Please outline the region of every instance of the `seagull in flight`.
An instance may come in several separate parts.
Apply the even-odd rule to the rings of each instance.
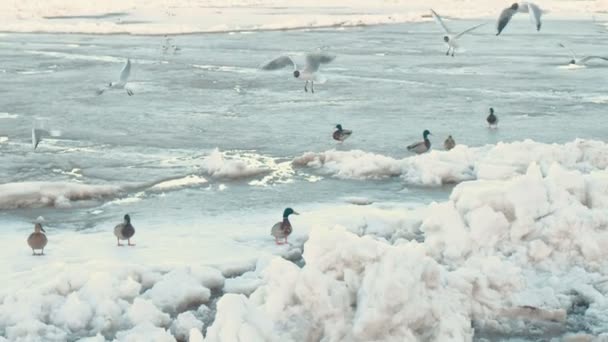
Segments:
[[[608,61],[608,57],[596,56],[584,56],[580,58],[577,58],[577,57],[573,50],[572,50],[561,43],[559,43],[559,46],[566,49],[570,52],[572,58],[569,63],[571,65],[583,65],[590,60],[595,59],[601,59],[607,61]]]
[[[514,3],[509,7],[503,10],[500,15],[498,20],[497,27],[497,37],[501,33],[506,26],[514,15],[518,12],[523,13],[529,13],[530,18],[535,25],[538,32],[541,28],[541,19],[542,11],[536,4],[529,2],[521,2],[519,3]]]
[[[443,38],[445,43],[448,45],[448,49],[446,53],[446,56],[450,55],[451,50],[451,56],[454,57],[455,50],[458,46],[457,40],[465,34],[476,29],[485,24],[479,24],[469,28],[455,35],[444,23],[441,17],[432,9],[431,10],[432,15],[435,20],[444,30],[445,34]]]
[[[61,132],[56,130],[47,130],[42,128],[38,128],[34,127],[33,129],[32,127],[32,145],[35,150],[41,141],[42,141],[43,137],[51,136],[53,137],[57,137],[61,136]]]
[[[120,80],[117,82],[110,82],[108,86],[97,91],[97,95],[103,94],[106,90],[115,89],[125,89],[128,95],[131,96],[134,94],[132,90],[126,87],[128,79],[130,75],[131,68],[131,64],[130,59],[128,59],[121,71],[120,76]]]
[[[332,62],[336,57],[322,52],[315,52],[306,54],[306,63],[304,69],[298,70],[297,64],[294,61],[290,56],[281,56],[270,61],[261,67],[262,70],[276,70],[281,69],[287,66],[292,66],[294,70],[293,73],[294,77],[306,81],[304,91],[308,92],[308,83],[311,82],[311,92],[314,93],[314,81],[318,81],[317,73],[321,64],[327,64]]]

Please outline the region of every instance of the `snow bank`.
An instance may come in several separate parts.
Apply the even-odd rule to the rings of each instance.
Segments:
[[[377,179],[400,176],[408,183],[420,185],[439,185],[477,179],[507,179],[524,173],[529,163],[537,161],[544,173],[555,162],[567,168],[589,173],[594,170],[602,170],[608,167],[607,145],[599,141],[576,140],[565,144],[547,144],[526,140],[521,142],[502,143],[480,147],[468,147],[460,144],[450,151],[439,151],[433,150],[429,153],[399,159],[358,150],[348,151],[340,151],[332,150],[320,153],[308,152],[294,159],[291,163],[296,167],[305,167],[314,169],[323,174],[345,179]]]
[[[263,163],[253,158],[248,158],[244,155],[230,155],[221,152],[216,148],[210,155],[204,158],[201,164],[201,170],[213,177],[234,179],[245,178],[267,173],[269,170]]]
[[[532,157],[545,150],[538,163],[533,162],[520,174],[508,180],[478,180],[457,185],[448,202],[432,204],[421,210],[424,216],[419,229],[424,235],[422,243],[402,238],[386,239],[355,235],[351,227],[318,226],[312,230],[304,248],[305,267],[301,268],[280,258],[273,259],[261,272],[264,283],[248,297],[228,293],[219,301],[216,319],[204,341],[231,341],[246,335],[250,341],[299,341],[316,340],[337,341],[452,340],[457,341],[472,340],[474,336],[498,336],[502,334],[540,338],[551,336],[569,338],[577,331],[589,332],[595,336],[608,333],[608,278],[604,275],[608,265],[608,250],[602,247],[608,243],[608,171],[588,170],[605,167],[604,158],[588,144],[582,152],[580,144],[566,147],[579,154],[547,153],[551,145],[531,151]],[[540,166],[549,159],[554,163]]]
[[[8,1],[0,2],[0,19],[2,23],[2,31],[13,32],[127,33],[134,34],[170,34],[202,32],[246,31],[339,26],[353,26],[428,20],[428,8],[433,7],[447,18],[488,18],[495,20],[500,10],[506,6],[502,0],[491,0],[479,2],[472,6],[463,6],[450,0],[417,1],[399,0],[373,3],[348,0],[307,1],[295,2],[291,0],[241,0],[231,1],[209,0],[200,1],[174,0],[135,0],[127,2],[112,0],[98,2],[93,5],[77,1],[59,0],[40,1],[36,0],[24,0],[19,2]],[[606,1],[584,0],[546,0],[538,4],[546,11],[545,16],[553,18],[589,18],[592,14],[608,9]]]
[[[3,266],[8,279],[24,279],[14,290],[0,292],[0,335],[11,341],[43,340],[60,341],[82,338],[117,340],[202,340],[201,332],[212,319],[215,300],[210,293],[226,293],[217,302],[216,317],[206,331],[205,341],[400,341],[404,340],[459,341],[500,336],[521,336],[532,339],[567,338],[583,333],[596,337],[608,334],[608,238],[608,148],[601,142],[579,140],[559,146],[528,141],[475,148],[460,146],[449,152],[434,152],[401,160],[372,155],[375,166],[359,172],[357,166],[371,156],[363,152],[330,152],[303,158],[301,165],[334,175],[374,177],[399,163],[397,177],[412,177],[423,168],[443,180],[445,171],[436,165],[465,165],[451,170],[471,169],[472,180],[455,185],[448,201],[409,209],[404,205],[383,203],[364,206],[344,205],[325,205],[298,218],[293,240],[305,242],[302,268],[280,257],[230,260],[231,255],[205,244],[208,260],[219,254],[225,265],[217,268],[197,266],[203,256],[167,261],[159,268],[146,266],[164,246],[180,245],[190,255],[196,253],[205,236],[199,235],[193,245],[182,236],[147,230],[148,241],[163,241],[157,245],[139,245],[136,250],[119,250],[104,268],[97,262],[75,267],[65,256],[37,266],[53,257],[27,259],[30,264]],[[254,246],[257,253],[269,243],[277,254],[286,250],[272,245],[265,226],[251,234],[249,225],[231,234]],[[100,240],[93,233],[79,235],[63,247]],[[218,249],[242,252],[233,244],[224,244]],[[126,266],[119,263],[130,251],[129,260],[139,264]],[[178,255],[176,248],[169,248],[162,257]],[[90,249],[91,259],[100,252]],[[10,252],[13,242],[4,247]],[[255,240],[262,235],[268,240]]]
[[[8,183],[0,185],[0,209],[7,209],[37,207],[53,206],[58,207],[70,207],[72,202],[76,201],[98,199],[116,195],[121,191],[121,187],[104,185],[88,185],[75,183],[59,182],[22,182],[20,183]]]
[[[204,323],[198,320],[192,312],[186,312],[178,315],[176,319],[171,327],[171,332],[175,338],[179,341],[187,341],[191,330],[194,329],[198,331],[202,330]]]
[[[201,177],[194,175],[190,175],[185,177],[163,181],[154,185],[149,189],[154,190],[162,191],[176,189],[193,186],[201,185],[207,183],[207,180]]]
[[[3,293],[0,302],[0,336],[4,336],[11,341],[30,341],[34,340],[61,341],[88,338],[93,341],[101,340],[138,341],[185,341],[192,328],[202,330],[203,324],[187,309],[199,307],[198,303],[207,302],[210,296],[209,291],[203,284],[211,286],[223,286],[223,279],[219,271],[207,267],[188,269],[178,269],[162,274],[149,268],[140,266],[136,267],[120,268],[118,272],[108,272],[98,269],[90,272],[74,271],[55,272],[55,277],[42,282],[38,281],[13,291]]]
[[[148,298],[153,303],[164,311],[174,314],[181,311],[191,308],[195,308],[204,303],[209,301],[211,294],[210,290],[202,285],[200,281],[188,270],[184,269],[176,269],[166,274],[149,290],[144,293],[144,298]]]

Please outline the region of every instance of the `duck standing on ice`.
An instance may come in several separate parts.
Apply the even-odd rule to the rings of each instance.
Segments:
[[[130,238],[134,237],[135,231],[134,227],[131,224],[130,216],[127,213],[124,217],[124,222],[117,225],[114,229],[114,234],[117,238],[117,246],[124,246],[120,242],[120,240],[127,240],[129,246],[136,246],[130,242]]]
[[[335,128],[337,129],[333,132],[333,138],[334,140],[342,142],[348,138],[352,135],[352,130],[343,129],[341,124],[337,124]]]
[[[427,152],[430,148],[431,147],[431,143],[429,139],[428,138],[429,135],[432,135],[429,130],[424,130],[423,135],[423,141],[412,144],[408,146],[407,145],[407,150],[410,151],[420,154]]]
[[[40,223],[36,223],[35,226],[34,232],[30,234],[27,240],[28,244],[32,250],[33,255],[44,255],[44,249],[48,241],[46,236],[45,231]],[[41,253],[39,254],[36,253],[35,250],[41,250]]]
[[[455,141],[451,135],[449,135],[447,139],[444,142],[444,147],[446,151],[448,151],[454,148],[456,144],[455,145]]]
[[[271,231],[271,235],[275,237],[275,241],[277,245],[280,245],[288,243],[287,238],[292,233],[293,229],[289,220],[289,215],[293,214],[298,215],[300,214],[296,212],[291,208],[286,208],[283,214],[283,218],[282,222],[278,222],[272,227]],[[285,239],[281,243],[280,239]]]

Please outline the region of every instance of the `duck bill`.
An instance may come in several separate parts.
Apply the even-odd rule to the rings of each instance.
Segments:
[[[300,215],[298,212],[294,211],[293,214],[296,215]]]

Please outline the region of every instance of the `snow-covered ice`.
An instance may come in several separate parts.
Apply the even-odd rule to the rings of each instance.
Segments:
[[[497,45],[490,24],[470,38],[470,51],[461,58],[444,59],[439,41],[426,45],[438,31],[427,14],[432,6],[456,27],[467,22],[494,22],[505,1],[457,2],[449,0],[368,2],[349,0],[298,2],[285,0],[191,1],[104,1],[26,0],[0,2],[0,57],[5,63],[0,72],[7,79],[0,115],[0,216],[3,246],[0,261],[0,341],[333,341],[608,340],[608,251],[608,153],[602,122],[605,89],[602,66],[565,67],[568,56],[553,52],[551,39],[572,32],[582,51],[604,46],[604,35],[590,18],[608,10],[608,1],[547,0],[540,3],[545,21],[541,33],[522,31],[519,16]],[[292,78],[258,73],[259,63],[277,53],[301,54],[314,48],[331,49],[341,62],[326,69],[328,82],[311,97]],[[134,97],[92,97],[93,86],[112,75],[125,57],[132,57]],[[268,232],[288,205],[302,214],[291,218],[294,229],[289,246],[276,246]],[[47,139],[33,152],[26,134],[35,120],[50,120],[67,134]],[[126,212],[133,216],[136,247],[117,247],[112,230]],[[49,241],[44,256],[33,257],[25,241],[36,220],[43,222]],[[431,152],[412,156],[403,149],[428,124],[435,135]],[[221,31],[225,34],[173,36],[182,51],[162,55],[158,35]],[[329,137],[337,121],[354,128],[354,138],[337,146]],[[499,129],[486,132],[483,119],[488,106],[496,106],[502,123]],[[442,138],[453,133],[459,145],[450,151],[440,151]],[[56,32],[91,33],[96,35],[60,35]],[[437,92],[453,101],[435,101]],[[510,74],[511,82],[496,84]],[[407,24],[362,27],[387,23]]]
[[[67,233],[48,235],[56,247],[48,251],[50,257],[27,261],[32,266],[21,270],[12,287],[1,294],[0,331],[10,340],[27,340],[37,336],[49,341],[84,338],[126,341],[146,339],[174,341],[198,335],[205,326],[205,341],[235,341],[246,337],[248,341],[303,341],[324,339],[328,341],[470,340],[474,337],[510,335],[562,337],[576,332],[598,336],[608,332],[608,320],[604,314],[608,308],[607,252],[603,246],[608,243],[608,178],[605,158],[608,150],[602,143],[577,141],[558,146],[526,142],[482,148],[472,155],[488,156],[488,151],[504,165],[524,147],[532,153],[526,168],[520,158],[510,166],[515,170],[509,177],[491,177],[462,182],[454,188],[448,201],[408,209],[394,204],[359,206],[345,204],[311,210],[297,224],[299,234],[310,231],[299,243],[304,243],[303,267],[278,256],[287,250],[273,250],[271,239],[265,238],[268,254],[238,271],[198,265],[213,265],[213,260],[188,261],[189,267],[177,266],[190,258],[184,256],[175,266],[161,263],[166,254],[154,252],[145,258],[151,266],[133,259],[123,267],[109,261],[134,250],[107,251],[82,259],[86,265],[77,269],[50,255],[59,252],[59,245],[76,247]],[[197,308],[207,313],[212,291],[220,293],[216,315],[208,328]],[[148,242],[174,239],[146,233]],[[15,247],[12,260],[30,258]],[[201,257],[215,251],[197,252]],[[260,230],[260,236],[266,237],[266,228]],[[77,238],[86,244],[86,234]]]

